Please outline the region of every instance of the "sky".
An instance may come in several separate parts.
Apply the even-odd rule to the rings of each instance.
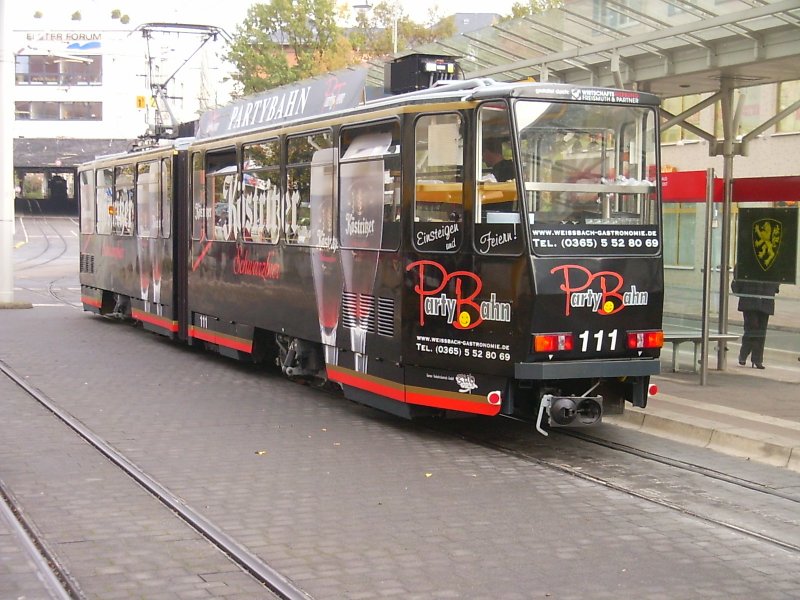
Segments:
[[[32,14],[38,10],[43,13],[43,19],[34,21],[45,27],[69,28],[77,24],[70,19],[73,12],[81,11],[84,26],[96,25],[97,21],[107,20],[112,10],[117,9],[129,15],[133,26],[143,23],[157,21],[177,22],[220,26],[230,33],[234,32],[235,26],[245,18],[248,8],[256,2],[252,0],[225,0],[221,2],[202,1],[191,3],[181,0],[5,0],[8,4],[12,29],[23,26],[30,27]],[[439,6],[439,13],[444,16],[457,12],[487,12],[487,7],[499,14],[509,14],[514,0],[498,0],[488,3],[484,0],[434,0],[428,3],[417,0],[400,1],[406,14],[418,22],[426,22],[428,7]],[[350,5],[364,4],[364,0],[351,0]]]

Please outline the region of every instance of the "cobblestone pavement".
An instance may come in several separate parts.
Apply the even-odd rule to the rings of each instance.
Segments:
[[[32,599],[49,597],[47,589],[38,576],[36,567],[24,550],[21,542],[15,534],[13,524],[0,512],[0,598],[18,599],[23,598]]]
[[[318,599],[337,598],[481,598],[504,599],[553,598],[795,598],[800,585],[800,555],[613,490],[435,430],[408,423],[266,373],[161,340],[155,336],[66,307],[0,312],[0,358],[172,491]],[[102,586],[130,578],[143,591],[146,581],[159,581],[162,592],[198,573],[229,573],[196,545],[191,532],[149,498],[72,440],[41,409],[1,390],[0,474],[71,565],[98,572],[80,585],[96,582],[94,597],[109,598]],[[88,469],[99,482],[83,482],[114,499],[102,511],[74,495],[74,470],[84,478]],[[189,575],[181,571],[184,557],[199,554]],[[80,523],[63,519],[64,511],[81,516]],[[244,595],[246,582],[236,579],[231,585]],[[213,598],[218,588],[200,591]]]
[[[19,387],[4,376],[0,376],[0,420],[3,424],[0,440],[0,474],[67,572],[89,598],[273,598],[270,594],[122,472],[62,424],[52,413],[30,399]],[[2,594],[2,598],[41,598],[47,596],[28,585],[13,596]],[[4,552],[1,568],[23,573],[23,567],[6,561]],[[6,586],[0,582],[0,591],[6,591]]]

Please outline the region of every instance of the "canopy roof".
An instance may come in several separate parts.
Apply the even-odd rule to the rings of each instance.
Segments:
[[[635,88],[667,97],[718,91],[723,78],[734,88],[800,79],[800,0],[693,0],[567,0],[562,8],[496,25],[416,48],[415,52],[457,56],[465,77],[491,77],[501,81],[535,80],[595,86]],[[369,84],[383,85],[383,66],[376,63],[370,72]]]

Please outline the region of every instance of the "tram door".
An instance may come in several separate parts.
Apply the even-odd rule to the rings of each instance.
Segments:
[[[364,126],[341,128],[339,174],[339,242],[343,281],[340,330],[344,335],[339,344],[352,350],[353,369],[360,373],[374,373],[387,367],[376,364],[398,355],[398,343],[394,325],[399,321],[395,311],[400,306],[399,286],[400,180],[400,127],[397,118]]]
[[[524,350],[529,337],[521,328],[526,312],[522,307],[530,306],[531,295],[530,261],[525,250],[525,235],[520,202],[520,179],[514,154],[508,106],[505,100],[483,103],[477,111],[476,134],[476,171],[473,233],[474,273],[482,285],[479,298],[481,325],[474,331],[484,350],[479,355],[480,364],[475,367],[497,374],[513,375],[513,356],[516,350]]]
[[[415,123],[415,171],[411,255],[406,275],[407,305],[404,314],[409,325],[404,355],[415,366],[462,371],[467,374],[483,372],[496,373],[511,368],[510,345],[514,307],[524,287],[529,264],[523,255],[524,243],[507,105],[500,102],[485,104],[479,108],[474,144],[467,144],[463,116],[457,112],[421,116]],[[464,175],[476,175],[468,181]],[[471,196],[474,202],[464,202]]]
[[[413,179],[413,198],[411,204],[411,236],[405,269],[403,319],[404,363],[425,369],[445,363],[458,356],[444,353],[458,351],[459,340],[464,334],[453,324],[458,324],[459,300],[470,284],[460,276],[472,268],[467,232],[465,193],[465,152],[466,126],[463,114],[454,111],[420,115],[414,123],[414,165],[406,171]],[[428,372],[421,372],[414,376],[412,367],[408,374],[412,384],[424,385]]]

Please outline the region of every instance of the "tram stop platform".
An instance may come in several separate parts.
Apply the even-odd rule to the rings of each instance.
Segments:
[[[708,369],[705,385],[701,385],[699,372],[669,372],[668,357],[662,356],[662,373],[650,379],[658,388],[657,393],[649,398],[647,409],[627,408],[623,415],[606,417],[605,422],[764,463],[800,472],[800,357],[783,352],[781,357],[771,363],[767,353],[764,370],[740,366],[735,360],[729,361],[725,371]]]

